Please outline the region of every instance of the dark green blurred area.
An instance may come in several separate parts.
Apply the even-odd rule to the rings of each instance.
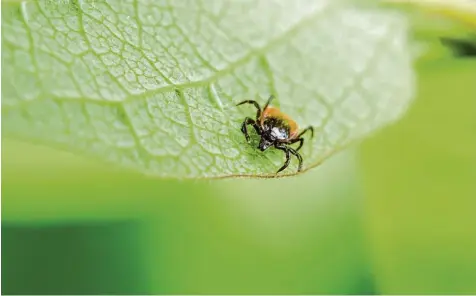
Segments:
[[[2,144],[2,294],[342,294],[476,294],[476,59],[433,42],[438,58],[422,58],[416,64],[418,83],[416,101],[402,120],[382,130],[355,149],[336,155],[321,166],[301,176],[276,180],[181,181],[157,180],[89,163],[77,156],[7,140]]]
[[[274,180],[230,180],[207,182],[158,181],[129,174],[96,170],[90,176],[79,174],[74,181],[67,175],[55,174],[53,168],[47,173],[39,167],[29,171],[27,178],[38,182],[27,187],[19,180],[25,173],[14,168],[5,177],[3,189],[4,216],[13,220],[3,224],[4,257],[2,282],[5,293],[36,294],[78,294],[217,293],[372,293],[374,289],[370,267],[366,258],[360,212],[361,200],[355,180],[353,154],[336,155],[326,170],[318,170],[298,178]],[[26,148],[22,144],[9,142],[5,147],[19,151]],[[116,198],[115,209],[109,208],[110,200]],[[93,210],[91,204],[93,200],[98,202]],[[64,161],[55,169],[62,170]],[[60,183],[52,190],[52,184]]]
[[[2,276],[3,294],[104,294],[138,294],[147,292],[145,288],[147,284],[145,269],[145,263],[140,252],[137,222],[120,222],[98,223],[90,222],[78,224],[66,225],[62,224],[48,227],[22,226],[5,223],[2,227],[2,267],[3,271]]]

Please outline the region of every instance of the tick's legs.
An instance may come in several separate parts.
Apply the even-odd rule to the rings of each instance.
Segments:
[[[297,151],[292,148],[282,145],[282,146],[278,144],[279,145],[275,145],[276,148],[285,152],[286,154],[286,159],[285,163],[276,173],[276,174],[280,172],[288,167],[290,162],[290,154],[292,154],[296,156],[299,162],[297,172],[300,172],[302,168],[302,163],[303,161],[301,156]]]
[[[275,97],[274,95],[270,95],[270,96],[264,106],[263,110],[262,110],[257,102],[253,100],[246,100],[239,103],[235,106],[238,106],[246,103],[251,104],[252,104],[257,108],[256,121],[260,121],[261,113],[265,111],[268,107],[271,102]]]
[[[302,135],[306,133],[307,131],[311,131],[311,139],[314,135],[314,130],[312,126],[309,126],[299,133],[297,137],[293,139],[286,142],[284,143],[290,144],[297,143],[295,142],[300,142],[300,143],[297,149],[296,148],[296,152],[300,150],[304,143],[304,138],[302,138]]]
[[[260,134],[260,133],[259,129],[254,120],[248,117],[247,116],[242,124],[241,130],[245,136],[245,137],[248,143],[250,140],[249,134],[247,129],[247,125],[253,125],[253,126],[258,134]]]
[[[286,141],[281,142],[287,144],[293,144],[297,142],[301,142],[300,143],[298,147],[295,151],[297,152],[302,147],[304,143],[304,138],[296,138]]]
[[[302,168],[302,164],[303,160],[300,154],[295,150],[291,148],[289,148],[290,153],[296,156],[299,162],[298,167],[297,173],[298,172],[300,172]]]
[[[261,115],[261,109],[259,105],[256,101],[252,100],[246,100],[244,101],[243,101],[237,104],[236,106],[238,106],[246,103],[251,104],[252,104],[257,108],[256,121],[259,121],[259,119]]]
[[[268,107],[268,106],[275,97],[273,96],[275,95],[270,95],[270,97],[269,97],[267,102],[266,103],[263,108],[263,113]]]
[[[311,131],[311,138],[313,138],[314,134],[314,128],[311,126],[309,126],[303,130],[298,134],[297,138],[299,138],[303,136],[307,131]]]
[[[286,160],[284,164],[276,173],[277,174],[288,167],[290,162],[290,152],[288,147],[284,146],[275,146],[276,148],[285,152],[286,156]]]
[[[295,142],[299,141],[300,143],[297,149],[296,148],[296,152],[300,150],[304,143],[304,138],[300,138]]]

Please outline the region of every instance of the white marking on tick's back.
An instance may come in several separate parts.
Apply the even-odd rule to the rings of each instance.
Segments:
[[[272,135],[277,139],[285,139],[286,137],[285,133],[283,133],[283,130],[278,127],[273,127],[271,131]]]

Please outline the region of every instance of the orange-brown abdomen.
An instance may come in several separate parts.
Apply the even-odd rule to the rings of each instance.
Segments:
[[[294,138],[298,133],[299,128],[297,124],[291,117],[286,114],[282,112],[277,108],[272,107],[268,107],[261,115],[260,119],[260,123],[262,126],[265,120],[265,119],[274,118],[280,120],[285,124],[288,125],[290,134],[290,138]]]

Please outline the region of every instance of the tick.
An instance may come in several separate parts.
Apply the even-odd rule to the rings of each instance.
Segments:
[[[260,137],[260,141],[257,148],[261,151],[264,151],[272,146],[277,149],[282,150],[286,156],[286,160],[284,164],[276,173],[277,174],[285,169],[289,166],[291,154],[295,156],[298,159],[299,163],[297,172],[301,171],[303,161],[302,157],[298,152],[304,144],[304,138],[302,137],[307,131],[311,131],[311,139],[314,135],[314,130],[312,126],[310,126],[299,132],[299,128],[296,122],[277,108],[269,106],[274,97],[272,94],[262,109],[256,101],[252,100],[246,100],[239,103],[236,106],[244,104],[252,104],[257,108],[256,119],[246,117],[242,124],[241,129],[248,143],[250,142],[250,138],[247,127],[248,125],[252,125]],[[288,145],[290,145],[299,142],[298,149],[294,149]]]

